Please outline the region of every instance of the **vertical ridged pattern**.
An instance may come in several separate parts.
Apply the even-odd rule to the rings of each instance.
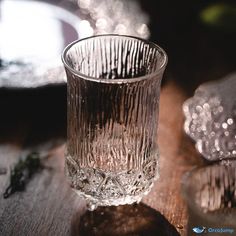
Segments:
[[[71,76],[68,81],[69,85],[69,95],[68,100],[69,104],[68,113],[68,150],[70,155],[79,158],[76,160],[81,167],[87,166],[108,171],[114,171],[127,170],[127,165],[131,168],[140,168],[152,150],[156,149],[157,135],[156,137],[158,113],[158,91],[159,81],[154,79],[132,83],[118,84],[110,84],[93,82],[91,81],[79,80]]]
[[[90,170],[90,177],[79,177],[79,179],[84,178],[91,184],[94,184],[93,191],[82,182],[78,183],[80,180],[75,180],[74,187],[83,191],[87,194],[93,195],[97,192],[105,191],[105,185],[108,185],[108,175],[112,180],[112,184],[119,186],[119,190],[113,189],[116,187],[110,187],[110,191],[116,192],[120,191],[127,196],[129,184],[136,185],[136,189],[146,182],[140,191],[144,192],[152,183],[157,171],[157,132],[159,101],[159,94],[161,79],[163,71],[157,75],[152,74],[163,62],[163,56],[155,47],[135,38],[106,37],[102,38],[96,37],[91,39],[82,41],[69,49],[66,60],[72,68],[84,75],[96,78],[108,79],[111,83],[95,81],[81,78],[75,75],[66,69],[68,81],[68,158],[73,160],[73,163],[81,170]],[[124,173],[130,173],[134,173],[132,178],[136,178],[138,174],[145,180],[141,184],[134,179],[132,184],[120,176]],[[90,182],[91,174],[94,170],[99,171],[102,177],[101,183]],[[135,81],[129,81],[130,78],[140,77],[149,74],[149,78]],[[117,79],[124,79],[124,81],[117,83],[111,82]],[[87,175],[83,171],[83,176]]]

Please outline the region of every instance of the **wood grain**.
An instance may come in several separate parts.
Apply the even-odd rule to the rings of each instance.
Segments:
[[[8,173],[0,176],[0,235],[6,236],[11,235],[17,236],[36,235],[58,236],[71,235],[88,235],[88,226],[89,222],[94,222],[98,224],[92,217],[103,219],[103,213],[92,213],[86,212],[85,202],[74,193],[66,181],[64,174],[64,146],[52,139],[55,145],[47,144],[35,146],[39,152],[50,152],[50,157],[44,164],[49,168],[45,168],[34,176],[27,186],[26,191],[22,192],[16,193],[7,199],[3,199],[2,195],[9,181],[9,168],[17,162],[19,156],[29,151],[27,134],[32,138],[32,128],[27,129],[21,129],[21,135],[16,136],[13,143],[9,138],[7,144],[1,137],[0,152],[0,167],[8,167]],[[151,222],[165,228],[176,229],[173,234],[162,234],[160,229],[160,235],[186,235],[187,216],[186,207],[181,195],[181,178],[184,173],[195,165],[201,164],[192,142],[183,134],[183,123],[182,104],[186,97],[184,93],[175,83],[170,81],[162,88],[160,108],[159,133],[160,161],[160,178],[156,181],[152,190],[143,200],[146,205],[144,212],[148,212],[150,206]],[[138,226],[133,215],[133,221],[127,225],[128,220],[123,222],[121,227],[130,227],[137,234],[128,234],[131,235],[144,235],[140,232],[136,230]],[[102,220],[97,226],[90,225],[94,228],[98,227],[99,232],[95,230],[91,235],[108,235],[105,227],[103,234],[99,234],[102,228],[101,224]],[[149,213],[145,213],[143,220],[140,222],[148,222]],[[86,227],[87,231],[79,230],[75,230],[79,227]],[[156,210],[156,215],[151,212]],[[85,218],[81,221],[82,214]],[[14,137],[14,131],[10,134]],[[115,210],[111,210],[113,216]],[[139,216],[142,218],[141,210]],[[125,233],[121,235],[129,235]]]

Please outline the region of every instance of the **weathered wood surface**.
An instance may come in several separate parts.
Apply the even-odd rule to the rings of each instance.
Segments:
[[[4,117],[0,127],[0,167],[8,169],[7,174],[0,176],[0,236],[12,235],[16,236],[37,235],[57,236],[70,235],[133,235],[127,233],[133,232],[134,235],[186,235],[187,216],[186,207],[181,195],[181,189],[180,185],[182,174],[201,162],[195,150],[194,145],[183,132],[183,123],[182,104],[186,97],[184,93],[174,82],[168,81],[162,89],[160,107],[159,137],[160,155],[160,178],[156,182],[151,192],[142,201],[147,205],[134,206],[123,208],[100,209],[93,213],[86,212],[81,222],[81,217],[86,210],[84,201],[77,196],[68,185],[64,176],[63,166],[64,162],[64,131],[66,125],[63,117],[53,129],[53,123],[47,123],[47,113],[51,108],[55,116],[48,119],[52,121],[61,115],[54,106],[59,99],[54,99],[48,104],[46,99],[41,101],[48,109],[37,107],[42,110],[29,117],[24,115],[25,109],[17,115],[16,122],[7,119],[7,115],[16,114],[8,109]],[[9,168],[13,166],[20,156],[31,150],[35,150],[46,153],[50,151],[50,157],[43,163],[48,167],[35,175],[27,186],[26,191],[14,194],[5,200],[2,195],[9,182]],[[6,91],[1,97],[0,105],[4,107],[3,100],[6,96]],[[65,88],[61,88],[61,94],[65,100]],[[46,93],[42,89],[39,101]],[[62,135],[58,135],[60,125],[61,123]],[[44,136],[38,134],[44,130],[46,132]],[[64,99],[61,104],[65,105]]]

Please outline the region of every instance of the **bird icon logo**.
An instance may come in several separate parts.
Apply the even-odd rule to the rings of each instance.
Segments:
[[[206,228],[207,227],[195,227],[192,229],[194,233],[200,234],[204,232]]]

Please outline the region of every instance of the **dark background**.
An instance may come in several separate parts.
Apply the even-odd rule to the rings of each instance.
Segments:
[[[172,79],[176,80],[178,84],[184,88],[185,92],[191,95],[198,85],[203,82],[211,80],[218,79],[227,74],[234,71],[236,67],[236,62],[235,58],[236,48],[235,44],[236,40],[236,19],[234,14],[234,19],[227,15],[223,16],[217,26],[206,24],[201,20],[200,14],[206,8],[215,4],[224,4],[235,9],[235,1],[198,0],[194,0],[188,1],[184,0],[180,1],[166,0],[160,1],[140,0],[141,6],[150,16],[151,20],[150,24],[151,36],[151,40],[159,43],[167,52],[169,59],[169,63],[167,69],[167,79]],[[232,23],[235,26],[228,25]]]

